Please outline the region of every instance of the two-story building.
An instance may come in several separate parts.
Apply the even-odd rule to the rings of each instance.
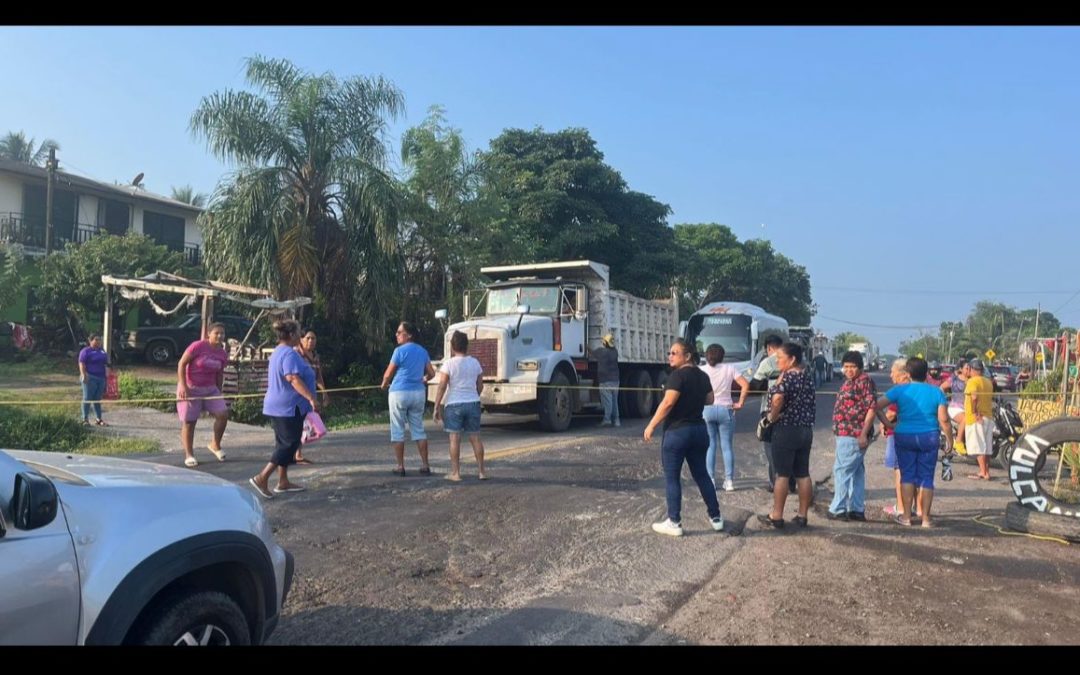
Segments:
[[[55,174],[52,203],[53,223],[52,250],[62,250],[69,241],[80,244],[95,236],[133,232],[142,233],[172,250],[184,253],[188,263],[201,264],[202,236],[196,221],[202,209],[137,187],[111,184],[58,170]],[[43,168],[16,161],[0,159],[0,241],[21,243],[27,256],[44,256],[46,244],[47,171]],[[0,320],[26,322],[26,302],[4,311]]]
[[[190,263],[199,264],[202,238],[196,220],[202,209],[148,191],[139,187],[110,184],[57,170],[54,186],[53,201],[53,249],[62,249],[67,242],[81,243],[94,236],[105,234],[124,234],[131,231],[145,234],[173,250],[184,252]],[[47,176],[46,169],[21,162],[0,159],[0,239],[22,243],[31,255],[45,249]]]

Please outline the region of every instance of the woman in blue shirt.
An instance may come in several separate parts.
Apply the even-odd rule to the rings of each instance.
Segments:
[[[423,417],[426,405],[426,384],[436,374],[426,350],[415,342],[417,331],[410,322],[401,322],[395,334],[398,345],[384,374],[381,386],[383,390],[389,389],[388,401],[391,425],[391,440],[397,463],[394,473],[399,476],[406,476],[404,465],[405,427],[407,422],[412,439],[416,442],[422,465],[418,472],[423,475],[431,475],[428,458],[428,444],[423,424]]]
[[[925,383],[929,365],[923,358],[909,358],[905,367],[912,381],[891,388],[876,402],[876,409],[881,410],[895,403],[898,409],[894,436],[896,452],[900,473],[902,503],[900,512],[895,515],[896,522],[907,527],[912,524],[909,515],[915,495],[916,487],[920,488],[919,503],[923,527],[932,527],[930,512],[933,497],[934,477],[939,447],[939,430],[946,435],[946,454],[951,452],[953,444],[952,430],[947,411],[947,401],[941,389]]]
[[[295,454],[300,445],[304,419],[308,412],[319,410],[315,397],[316,385],[316,373],[307,362],[294,348],[299,342],[301,333],[299,324],[293,319],[275,321],[273,329],[280,342],[271,355],[268,367],[268,385],[263,407],[263,414],[269,417],[275,433],[276,445],[271,459],[261,472],[248,481],[264,498],[272,498],[274,493],[299,492],[305,488],[289,481],[287,474],[288,465],[295,462]],[[269,488],[269,479],[275,468],[278,470],[278,482],[272,493]]]

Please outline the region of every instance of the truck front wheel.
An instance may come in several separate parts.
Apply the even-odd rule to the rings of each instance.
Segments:
[[[540,389],[538,401],[540,428],[545,431],[564,431],[569,427],[573,409],[573,393],[570,387],[569,379],[560,371],[556,371],[548,385]]]

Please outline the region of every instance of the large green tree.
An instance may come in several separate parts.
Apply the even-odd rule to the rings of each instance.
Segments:
[[[423,328],[435,328],[434,309],[447,308],[453,318],[461,315],[460,299],[463,291],[480,285],[479,270],[488,255],[488,243],[494,234],[489,227],[490,217],[478,196],[481,177],[477,155],[467,151],[460,131],[448,126],[442,107],[433,106],[423,123],[407,130],[402,137],[401,156],[405,172],[404,183],[403,217],[398,236],[399,263],[403,271],[398,315],[414,321]],[[431,336],[438,331],[422,331],[422,335]]]
[[[551,133],[540,130],[507,129],[491,142],[488,151],[481,154],[485,178],[479,194],[492,211],[491,261],[502,264],[588,259],[610,265],[613,287],[639,295],[665,294],[673,280],[678,262],[672,232],[665,222],[671,208],[644,194],[630,191],[620,173],[604,162],[604,156],[586,129],[568,129]]]
[[[404,112],[403,93],[382,77],[355,76],[342,80],[329,73],[317,75],[304,72],[286,60],[256,56],[246,60],[246,80],[257,92],[226,90],[204,97],[191,117],[190,126],[194,135],[205,138],[212,153],[238,167],[218,185],[208,210],[201,216],[208,271],[217,278],[266,287],[283,296],[315,296],[316,311],[334,320],[332,325],[344,331],[343,322],[351,317],[370,344],[381,342],[398,276],[393,261],[401,197],[399,187],[388,168],[387,123]]]
[[[1036,318],[1039,338],[1059,335],[1063,329],[1060,320],[1050,312],[1031,308],[1021,310],[1003,303],[987,300],[979,300],[963,320],[942,322],[938,330],[901,343],[901,352],[932,354],[928,358],[953,361],[962,357],[975,357],[984,358],[987,351],[993,349],[996,359],[1016,359],[1019,341],[1036,337]]]
[[[60,150],[59,144],[54,140],[46,139],[39,145],[35,145],[35,138],[27,139],[23,131],[17,132],[8,132],[4,137],[0,138],[0,158],[12,160],[38,166],[45,165],[50,149]]]
[[[727,226],[714,223],[700,224],[679,224],[675,226],[675,239],[680,249],[679,284],[684,300],[684,316],[711,302],[729,300],[753,303],[788,320],[793,325],[809,325],[813,310],[809,277],[804,267],[775,251],[770,242],[756,239],[740,242]]]
[[[41,279],[36,291],[39,310],[47,325],[63,325],[67,311],[72,311],[82,322],[102,316],[105,308],[105,291],[101,279],[102,275],[143,276],[158,270],[190,277],[196,275],[196,270],[186,266],[182,253],[173,251],[142,234],[129,233],[123,236],[105,236],[95,237],[82,244],[68,243],[64,251],[41,259]],[[165,297],[162,306],[173,304],[181,299],[180,295],[161,294]]]

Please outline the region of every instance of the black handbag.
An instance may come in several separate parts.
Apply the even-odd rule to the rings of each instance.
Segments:
[[[768,421],[767,413],[762,413],[762,414],[756,429],[756,435],[759,441],[766,442],[771,442],[774,425]]]

